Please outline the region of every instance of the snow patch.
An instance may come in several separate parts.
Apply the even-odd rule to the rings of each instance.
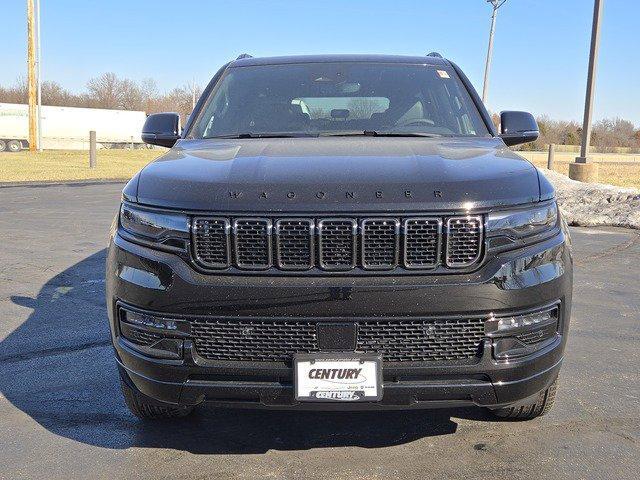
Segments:
[[[610,185],[597,183],[586,183],[575,181],[562,174],[543,168],[539,168],[540,172],[553,184],[560,209],[565,219],[570,225],[581,226],[614,226],[640,229],[640,189],[618,187]]]

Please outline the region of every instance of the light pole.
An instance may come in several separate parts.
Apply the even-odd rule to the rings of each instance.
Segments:
[[[602,9],[603,0],[594,0],[594,9],[592,25],[592,34],[591,39],[585,102],[585,107],[583,121],[583,132],[581,145],[580,156],[576,158],[576,162],[581,163],[586,163],[592,126],[592,107],[595,94],[595,84],[599,46],[600,16]]]
[[[584,181],[597,181],[597,164],[588,163],[588,152],[592,127],[592,118],[593,102],[595,94],[595,84],[599,46],[599,38],[603,0],[594,0],[594,6],[588,72],[585,100],[585,104],[582,133],[580,156],[575,159],[575,163],[570,165],[569,177],[574,179]]]
[[[485,0],[492,5],[492,15],[490,32],[488,48],[485,68],[483,88],[482,97],[482,101],[486,104],[488,92],[488,82],[492,56],[493,44],[497,11],[507,0]]]

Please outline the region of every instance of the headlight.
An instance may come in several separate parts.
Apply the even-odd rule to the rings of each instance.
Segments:
[[[545,237],[545,235],[558,227],[558,209],[555,201],[543,205],[525,209],[491,212],[487,218],[487,236],[490,240],[490,247],[522,246],[527,243],[531,243]]]
[[[129,204],[123,203],[120,210],[119,223],[124,238],[170,250],[185,250],[189,236],[189,223],[186,215],[155,211],[133,206]]]

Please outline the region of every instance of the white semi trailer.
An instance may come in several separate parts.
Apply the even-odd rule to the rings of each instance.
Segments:
[[[145,112],[86,108],[47,106],[41,106],[42,149],[69,149],[73,150],[88,149],[89,143],[89,131],[96,131],[97,144],[99,148],[112,148],[137,147],[143,145],[141,137],[141,130],[146,118]],[[28,147],[28,105],[0,103],[0,151],[19,151]]]

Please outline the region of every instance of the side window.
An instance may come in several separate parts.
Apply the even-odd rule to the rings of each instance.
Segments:
[[[456,85],[449,86],[448,84],[444,84],[444,92],[446,92],[447,106],[450,110],[451,120],[456,125],[457,133],[464,135],[475,135],[476,133],[468,112],[460,96],[460,92]]]
[[[209,101],[205,106],[203,111],[200,115],[200,123],[196,123],[196,132],[199,137],[206,137],[212,135],[215,124],[220,122],[228,111],[230,107],[228,92],[229,76],[223,80],[215,96],[209,96]],[[205,124],[202,119],[207,119]]]
[[[207,124],[204,134],[205,136],[209,135],[215,122],[222,119],[229,108],[229,103],[226,88],[224,88],[216,98],[214,102],[211,103],[210,108],[210,118]]]

